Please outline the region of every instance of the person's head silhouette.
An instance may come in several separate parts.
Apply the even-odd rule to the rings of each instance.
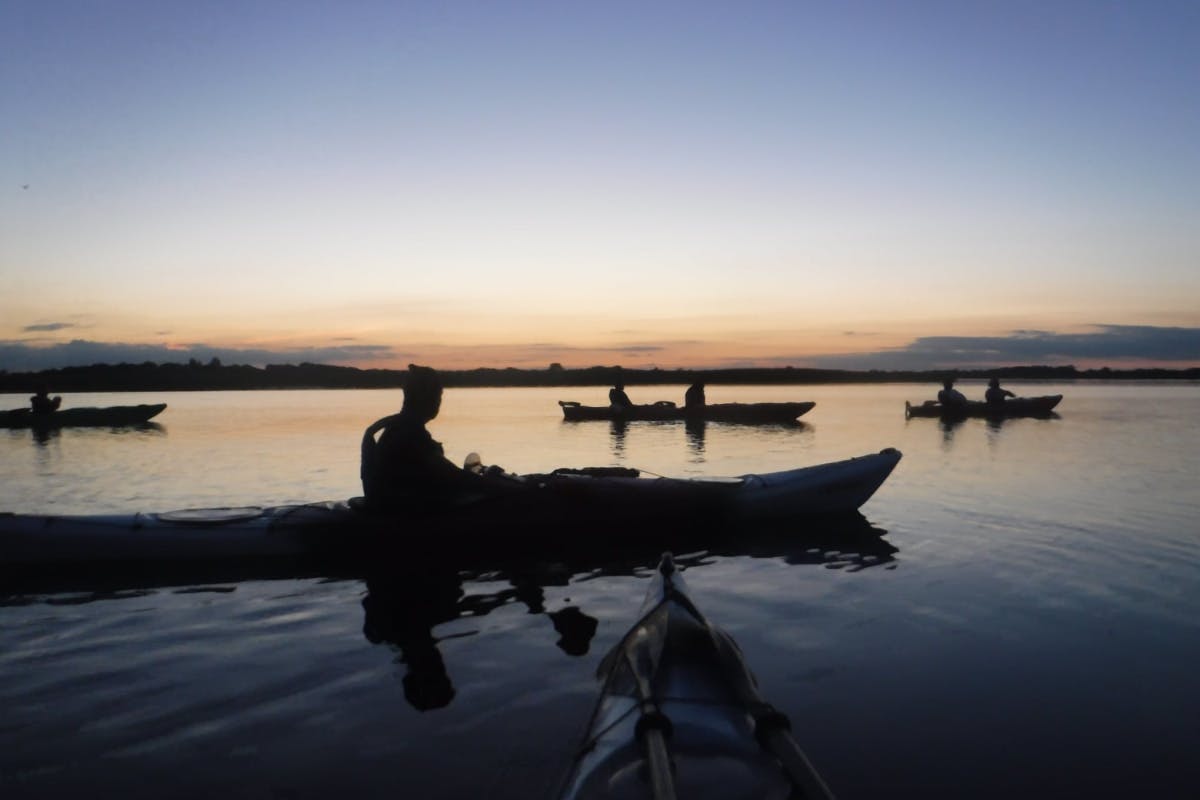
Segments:
[[[404,398],[402,413],[417,416],[423,423],[436,417],[440,409],[443,390],[439,376],[433,368],[410,364],[404,387]]]

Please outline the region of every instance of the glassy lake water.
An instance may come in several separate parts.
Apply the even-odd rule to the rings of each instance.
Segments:
[[[558,466],[623,465],[669,475],[731,475],[812,464],[898,447],[905,460],[862,512],[875,532],[836,540],[837,530],[746,531],[717,552],[685,556],[686,577],[701,608],[739,642],[767,698],[791,717],[797,738],[838,797],[1197,797],[1200,769],[1200,384],[1012,384],[1020,395],[1065,394],[1057,419],[954,424],[903,417],[903,401],[930,398],[937,386],[708,387],[709,402],[815,400],[817,405],[796,428],[708,425],[700,435],[678,424],[563,423],[557,399],[603,404],[604,388],[450,390],[431,429],[455,461],[472,451],[512,471],[545,471]],[[331,575],[16,594],[0,586],[0,798],[84,796],[291,798],[542,798],[554,795],[595,700],[594,669],[636,615],[654,559],[650,554],[616,553],[592,561],[446,565],[403,580]],[[358,495],[358,443],[364,426],[399,407],[399,390],[70,395],[69,406],[168,402],[168,409],[144,430],[66,429],[40,440],[29,431],[0,431],[0,511],[58,514],[314,501]],[[630,387],[635,401],[682,400],[683,386]],[[22,406],[25,396],[6,396],[0,408]],[[966,384],[967,395],[981,398],[984,386]]]

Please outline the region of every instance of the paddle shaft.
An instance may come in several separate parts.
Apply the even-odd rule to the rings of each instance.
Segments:
[[[661,722],[653,721],[641,729],[641,734],[646,753],[652,791],[655,800],[677,800],[665,738]],[[652,715],[662,716],[653,700],[651,687],[636,663],[633,651],[626,649],[625,656],[636,685],[642,707],[643,720],[649,720]]]
[[[793,782],[802,791],[805,800],[834,800],[833,794],[790,733],[790,723],[785,716],[767,703],[758,692],[753,679],[728,635],[715,629],[709,624],[708,631],[738,695],[754,722],[761,745],[777,759]]]
[[[780,761],[789,777],[800,787],[806,800],[834,800],[834,796],[791,735],[784,728],[771,731],[762,737],[763,746],[776,758]]]

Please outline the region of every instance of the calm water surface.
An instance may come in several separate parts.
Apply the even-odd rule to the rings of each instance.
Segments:
[[[742,531],[720,551],[686,555],[686,576],[703,610],[737,638],[769,699],[791,716],[798,739],[839,797],[1197,797],[1200,741],[1200,386],[1193,384],[1013,384],[1019,394],[1066,394],[1058,419],[944,424],[903,417],[903,400],[923,400],[936,386],[709,387],[709,401],[815,400],[817,405],[796,428],[709,425],[700,433],[675,424],[562,423],[556,399],[603,403],[602,388],[450,390],[432,430],[455,461],[471,451],[516,472],[613,463],[671,475],[726,475],[819,463],[897,446],[906,458],[863,512],[873,532],[785,527]],[[401,564],[383,574],[210,580],[169,585],[109,585],[100,590],[0,591],[0,798],[123,793],[128,796],[540,798],[554,795],[595,698],[595,665],[636,616],[654,549],[563,563],[550,558],[491,565],[462,561],[406,574]],[[396,390],[71,395],[70,406],[168,401],[155,426],[123,431],[67,429],[40,440],[29,431],[0,431],[0,512],[84,513],[337,499],[359,493],[357,443],[365,425],[399,406]],[[631,387],[637,401],[682,398],[683,386]],[[7,396],[0,408],[24,405],[24,396]]]

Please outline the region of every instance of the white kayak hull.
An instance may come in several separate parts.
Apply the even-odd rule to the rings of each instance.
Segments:
[[[195,509],[170,512],[63,516],[0,513],[0,567],[73,562],[177,561],[299,557],[344,554],[379,540],[404,540],[409,546],[448,547],[490,539],[515,550],[561,535],[563,530],[598,531],[605,537],[618,537],[622,525],[722,518],[757,520],[854,512],[874,494],[899,462],[902,454],[891,448],[876,454],[794,470],[726,479],[688,479],[598,476],[578,474],[517,477],[511,494],[468,501],[454,507],[412,515],[369,513],[353,500],[270,507]]]

